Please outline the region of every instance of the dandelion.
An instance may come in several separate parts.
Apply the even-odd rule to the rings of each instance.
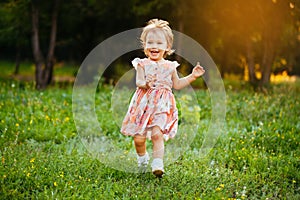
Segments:
[[[68,117],[67,117],[63,120],[66,122],[67,122],[71,119]]]
[[[19,125],[20,124],[16,123],[16,127],[19,127]]]
[[[63,105],[65,106],[69,105],[67,101],[65,100],[64,99]]]
[[[35,158],[31,158],[30,161],[30,163],[34,163],[35,162]]]
[[[29,123],[31,125],[33,122],[32,118]]]
[[[54,182],[53,184],[56,188],[58,186],[57,182]]]
[[[50,117],[47,115],[45,116],[46,120],[50,121]]]
[[[28,172],[26,176],[29,177],[31,174]]]

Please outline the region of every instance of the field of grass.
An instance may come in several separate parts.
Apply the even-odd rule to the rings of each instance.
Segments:
[[[203,132],[210,125],[211,111],[209,91],[201,90],[196,92],[199,102],[201,118],[198,131],[189,148],[174,162],[165,167],[166,173],[162,179],[157,179],[150,173],[143,174],[120,171],[105,165],[89,153],[81,142],[81,138],[78,134],[73,120],[72,105],[72,87],[61,89],[53,87],[43,91],[36,91],[32,83],[22,83],[11,80],[2,80],[0,84],[0,151],[1,155],[0,176],[0,199],[152,199],[300,199],[300,120],[300,83],[276,85],[270,88],[268,95],[259,93],[249,90],[240,90],[236,91],[234,86],[227,85],[227,109],[226,124],[223,131],[216,144],[206,157],[199,156],[203,138]],[[130,138],[118,134],[119,127],[114,122],[113,116],[108,112],[97,112],[98,120],[104,122],[100,131],[116,143],[119,147],[133,152],[133,146]],[[96,92],[96,108],[110,107],[112,86],[106,86]]]
[[[74,76],[79,66],[75,64],[60,62],[61,63],[57,63],[54,67],[54,76]],[[35,67],[33,63],[29,61],[22,61],[20,64],[18,74],[23,76],[32,78],[34,77]],[[15,70],[15,63],[8,61],[0,60],[1,71],[0,78],[6,78],[13,75]]]

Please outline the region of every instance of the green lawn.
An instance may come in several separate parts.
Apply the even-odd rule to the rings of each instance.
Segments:
[[[227,86],[227,114],[225,127],[215,146],[206,157],[202,158],[199,154],[203,139],[203,132],[209,127],[211,114],[210,97],[208,91],[202,90],[197,91],[199,102],[201,118],[197,134],[187,151],[182,154],[177,161],[166,166],[166,175],[161,179],[157,179],[150,173],[143,174],[123,172],[110,168],[88,153],[81,141],[74,124],[72,110],[72,87],[61,89],[54,87],[42,92],[35,91],[32,83],[22,83],[11,80],[2,80],[0,84],[0,150],[1,154],[0,177],[0,199],[152,199],[300,199],[300,120],[300,83],[284,84],[271,87],[268,95],[254,92],[250,90],[242,90],[236,91],[234,86]],[[101,132],[115,142],[118,147],[128,151],[134,151],[131,139],[120,135],[111,113],[96,111],[99,121],[103,122]],[[96,108],[110,107],[111,87],[105,86],[96,93]],[[105,152],[108,156],[111,152]]]
[[[57,76],[75,76],[76,73],[80,65],[69,63],[60,62],[60,63],[55,64],[54,69],[54,75]],[[8,61],[0,60],[0,68],[1,72],[0,74],[0,78],[3,77],[7,78],[9,76],[13,75],[13,74],[15,70],[15,63],[10,61]],[[27,61],[23,61],[20,63],[19,70],[19,75],[26,76],[34,77],[35,68],[34,63]]]

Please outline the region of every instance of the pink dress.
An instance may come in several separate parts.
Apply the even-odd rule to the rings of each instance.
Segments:
[[[161,60],[157,62],[151,60],[147,58],[141,59],[136,57],[132,62],[135,69],[138,67],[143,67],[146,76],[150,74],[156,76],[156,81],[154,86],[148,89],[137,88],[132,98],[126,115],[122,123],[121,132],[125,135],[133,136],[137,134],[144,135],[146,136],[148,131],[151,131],[152,126],[159,126],[166,139],[174,137],[177,131],[178,123],[178,112],[174,96],[171,89],[173,84],[172,81],[172,74],[179,65],[176,61]],[[151,139],[149,136],[148,134],[148,138]]]

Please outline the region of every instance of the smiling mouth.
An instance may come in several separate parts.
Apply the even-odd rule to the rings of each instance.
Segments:
[[[157,55],[159,52],[159,50],[152,50],[149,52],[153,55]]]

